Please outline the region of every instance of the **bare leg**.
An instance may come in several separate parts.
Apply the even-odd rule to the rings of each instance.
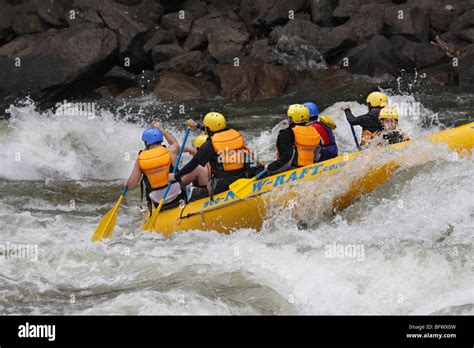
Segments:
[[[209,180],[209,176],[208,173],[207,168],[201,166],[197,166],[191,173],[184,175],[181,179],[182,185],[186,186],[193,182],[197,179],[200,186],[206,186]]]

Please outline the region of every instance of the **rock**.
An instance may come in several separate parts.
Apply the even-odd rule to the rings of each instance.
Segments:
[[[376,3],[372,4],[362,5],[354,15],[344,24],[333,29],[334,31],[343,30],[347,27],[350,28],[356,38],[358,43],[363,43],[367,40],[381,33],[384,23],[384,18],[380,15],[373,15],[384,13],[385,6],[381,4]],[[345,38],[349,40],[349,37]]]
[[[415,68],[414,63],[401,54],[398,49],[391,44],[389,40],[380,35],[373,38],[365,44],[356,47],[346,52],[339,62],[339,66],[344,67],[344,58],[347,58],[349,63],[348,70],[356,74],[375,76],[379,76],[387,73],[396,77],[401,69],[411,69]]]
[[[23,96],[30,92],[32,97],[45,94],[47,97],[51,93],[51,89],[64,90],[68,84],[93,73],[115,53],[117,48],[117,41],[115,33],[108,29],[90,25],[83,25],[61,30],[51,29],[47,32],[39,34],[21,36],[0,48],[0,76],[2,76],[2,82],[0,86],[0,96],[5,95]],[[15,67],[16,58],[20,58],[21,68]]]
[[[65,15],[67,10],[71,8],[73,4],[73,0],[59,0],[51,1],[37,0],[33,0],[33,3],[36,9],[39,16],[46,22],[55,27],[62,26],[66,25]]]
[[[386,9],[384,17],[384,22],[387,27],[384,33],[389,36],[394,35],[402,35],[420,42],[425,42],[429,40],[429,18],[425,11],[417,7],[404,6],[392,6]]]
[[[177,72],[183,73],[189,75],[194,75],[200,72],[204,69],[206,65],[206,61],[205,57],[203,53],[199,51],[191,51],[183,54],[172,57],[169,61],[161,63],[155,65],[155,71],[167,70],[171,70]]]
[[[372,3],[385,4],[390,3],[390,0],[346,0],[338,2],[338,6],[334,9],[333,14],[334,17],[338,17],[347,18],[352,16],[358,12],[361,6]],[[380,13],[372,13],[371,16],[380,16]]]
[[[12,6],[5,2],[4,1],[0,1],[0,42],[8,35],[11,30],[11,27],[13,19],[15,12]]]
[[[440,35],[439,36],[443,43],[450,52],[453,52],[454,55],[458,56],[467,45],[469,45],[469,42],[458,37],[454,31],[444,33]]]
[[[249,57],[253,60],[259,60],[265,62],[277,62],[278,58],[273,47],[269,45],[269,39],[262,39],[260,40],[252,41],[250,44],[250,50]]]
[[[174,73],[170,72],[162,75],[155,87],[154,92],[161,100],[180,101],[193,100],[206,99],[214,97],[217,95],[217,87],[210,82],[180,73]]]
[[[465,41],[470,43],[474,43],[474,27],[471,28],[462,30],[454,31],[453,34],[458,38]]]
[[[469,45],[466,49],[463,55],[459,60],[459,65],[458,69],[459,77],[459,82],[461,86],[466,87],[470,87],[474,86],[474,45]]]
[[[164,45],[159,45],[155,46],[152,50],[152,58],[155,65],[160,63],[163,62],[167,61],[173,57],[186,53],[187,51],[177,44],[162,44]]]
[[[221,89],[220,95],[227,99],[238,101],[246,101],[266,99],[277,96],[284,92],[289,85],[290,77],[288,70],[284,67],[256,61],[252,63],[243,65],[236,67],[231,64],[220,65],[215,71],[220,81]]]
[[[194,21],[191,31],[189,35],[183,45],[186,49],[191,50],[204,49],[207,47],[208,41],[206,33],[207,25],[208,27],[209,18],[207,15],[206,17],[200,18]]]
[[[323,55],[326,60],[329,60],[336,56],[340,53],[356,45],[356,38],[352,27],[346,26],[341,26],[333,28],[322,28],[310,22],[295,19],[291,21],[283,27],[278,27],[273,30],[270,35],[270,42],[278,45],[278,42],[282,40],[287,40],[306,41],[306,45],[313,46],[319,53]]]
[[[333,17],[333,12],[337,3],[337,0],[311,0],[310,2],[311,6],[312,22],[316,24],[324,26],[329,23]]]
[[[474,10],[470,10],[466,12],[466,13],[459,17],[460,26],[459,29],[463,29],[468,28],[472,26],[474,26]]]
[[[108,28],[116,32],[119,40],[119,50],[122,54],[129,50],[134,41],[140,34],[144,34],[148,29],[151,23],[143,24],[146,20],[146,16],[142,15],[139,20],[137,9],[132,7],[123,5],[110,0],[103,0],[99,1],[89,0],[76,0],[76,6],[81,9],[92,9],[97,11]]]
[[[426,74],[426,83],[430,85],[434,85],[443,86],[452,85],[456,84],[458,80],[458,76],[455,70],[451,64],[444,64],[442,65],[434,66],[421,70],[420,74]]]
[[[243,57],[245,53],[244,47],[249,40],[249,35],[245,27],[244,23],[236,21],[226,17],[219,17],[211,21],[206,31],[206,34],[208,42],[208,50],[210,55],[220,63],[232,62],[235,57]]]
[[[12,24],[12,28],[15,33],[19,35],[28,34],[39,33],[44,31],[48,28],[42,21],[39,16],[35,15],[19,15],[14,18]]]
[[[115,65],[110,71],[105,74],[105,78],[116,84],[121,90],[134,86],[138,86],[138,82],[139,78],[138,76],[127,71],[121,67]]]
[[[399,50],[402,55],[407,58],[411,60],[416,66],[416,68],[420,70],[426,68],[448,62],[449,58],[444,51],[437,47],[429,43],[419,43],[411,41],[401,36],[395,36],[390,39],[390,43]]]
[[[244,20],[248,27],[256,27],[270,25],[278,21],[288,21],[289,19],[290,11],[299,12],[308,7],[308,1],[304,0],[295,0],[291,1],[279,0],[261,0],[257,1],[253,0],[241,0],[241,6],[240,15]]]
[[[278,41],[272,55],[262,61],[270,62],[274,61],[286,66],[291,67],[292,70],[303,71],[314,69],[323,68],[327,66],[320,52],[309,42],[296,37],[291,39],[283,35]],[[276,57],[273,60],[272,57]]]
[[[76,11],[75,15],[72,19],[68,14],[66,17],[66,21],[69,27],[75,26],[78,25],[83,25],[89,23],[103,25],[104,23],[97,11],[90,9],[84,9]]]
[[[188,11],[192,14],[194,18],[198,18],[206,16],[208,13],[207,7],[205,3],[199,0],[185,0],[182,5],[182,9],[186,11]]]
[[[173,32],[159,29],[161,30],[156,31],[150,39],[146,43],[143,47],[144,52],[149,52],[152,48],[160,44],[166,44],[175,43],[177,42],[176,37]]]
[[[116,96],[117,99],[127,99],[136,98],[140,97],[144,95],[144,91],[141,88],[137,87],[129,87]]]
[[[167,29],[175,33],[177,37],[186,37],[190,33],[193,20],[193,15],[189,12],[184,10],[177,13],[171,13],[163,16],[162,21],[162,25],[164,29]]]
[[[431,27],[435,28],[441,32],[445,32],[449,31],[452,24],[459,20],[460,11],[449,10],[444,6],[435,6],[429,10],[429,18]]]
[[[242,58],[245,54],[245,46],[249,40],[249,35],[244,23],[239,20],[238,16],[232,13],[222,13],[217,11],[195,21],[190,34],[184,44],[184,47],[189,50],[203,49],[206,44],[210,55],[219,63],[231,62],[236,57]]]

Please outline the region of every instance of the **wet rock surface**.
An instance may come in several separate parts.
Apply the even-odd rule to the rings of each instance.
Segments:
[[[389,0],[296,0],[227,0],[223,1],[203,0],[158,1],[154,0],[68,0],[44,1],[0,0],[0,102],[28,95],[52,102],[66,90],[74,96],[74,88],[81,88],[81,95],[133,97],[154,91],[158,98],[169,100],[184,100],[220,97],[232,100],[243,101],[276,97],[299,85],[305,85],[317,76],[346,73],[344,81],[353,74],[373,77],[388,76],[395,78],[408,71],[424,72],[427,84],[472,86],[474,82],[473,62],[474,52],[474,4],[468,1],[454,0],[393,1]],[[140,76],[146,76],[149,83],[139,83]]]

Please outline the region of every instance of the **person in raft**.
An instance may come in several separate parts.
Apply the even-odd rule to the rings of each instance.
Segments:
[[[388,105],[388,97],[386,94],[379,92],[372,92],[367,96],[366,101],[368,108],[368,113],[357,117],[353,115],[350,109],[350,105],[348,104],[343,105],[341,108],[345,113],[347,119],[349,123],[353,126],[361,126],[362,130],[361,147],[367,144],[369,140],[373,138],[373,133],[377,132],[381,132],[383,129],[378,117],[380,112],[384,107]]]
[[[310,116],[308,124],[314,127],[320,135],[321,139],[320,146],[320,150],[319,154],[316,159],[316,162],[321,162],[338,156],[338,149],[333,131],[337,127],[333,120],[326,116],[319,117],[319,108],[314,102],[308,102],[303,104],[305,106],[310,110]]]
[[[166,129],[162,128],[163,132],[158,128],[149,128],[144,131],[142,135],[142,140],[145,146],[144,150],[140,151],[131,174],[128,179],[124,181],[124,186],[131,188],[138,186],[141,182],[142,194],[144,185],[148,207],[151,211],[153,205],[156,207],[161,200],[168,182],[169,173],[171,173],[179,151],[180,146],[176,140]],[[179,183],[171,184],[169,193],[164,202],[162,209],[167,209],[175,207],[179,205],[181,200],[187,198]],[[191,172],[183,179],[184,187],[190,183],[196,180],[203,174],[208,175],[204,167]],[[164,134],[169,144],[167,148],[163,143],[164,138]],[[186,149],[192,154],[195,149]],[[159,123],[154,125],[162,127]]]
[[[211,178],[208,186],[208,190],[211,197],[215,194],[228,190],[230,184],[239,179],[247,177],[247,167],[251,161],[249,153],[245,144],[244,138],[241,133],[234,129],[227,127],[225,116],[217,112],[209,112],[204,116],[202,125],[198,125],[195,121],[190,120],[188,123],[192,128],[204,129],[208,135],[208,139],[202,144],[194,157],[180,170],[175,175],[171,173],[168,180],[182,182],[184,177],[200,166],[204,167],[208,162],[211,170]]]
[[[278,158],[271,163],[265,166],[271,175],[291,169],[304,166],[315,163],[319,154],[320,136],[319,132],[311,125],[307,125],[310,115],[310,111],[306,106],[299,104],[294,104],[289,107],[287,112],[288,118],[288,127],[281,130],[278,135],[276,145],[278,153]]]
[[[399,121],[399,115],[396,109],[389,107],[385,107],[380,111],[379,115],[379,119],[383,129],[380,134],[382,139],[383,139],[383,143],[390,145],[410,140],[407,134],[399,129],[398,119]]]

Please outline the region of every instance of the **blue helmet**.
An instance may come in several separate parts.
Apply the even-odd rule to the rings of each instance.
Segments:
[[[319,114],[319,110],[316,104],[312,102],[309,102],[302,104],[309,109],[310,113],[310,118],[317,118]]]
[[[155,128],[149,128],[144,131],[142,135],[142,141],[148,144],[149,145],[164,141],[163,140],[163,136],[162,133],[159,129]]]

